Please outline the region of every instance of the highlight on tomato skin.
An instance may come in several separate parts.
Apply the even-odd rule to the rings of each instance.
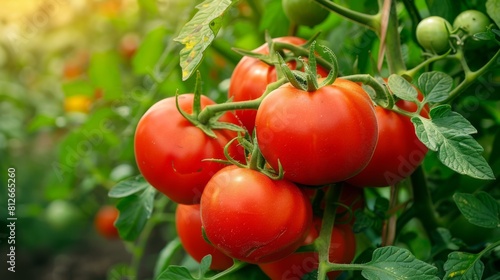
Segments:
[[[228,268],[233,264],[233,260],[210,244],[206,242],[203,236],[200,209],[200,204],[188,205],[178,204],[175,213],[175,221],[177,232],[183,247],[189,255],[199,263],[202,259],[202,258],[209,254],[212,256],[212,262],[209,269],[216,270],[224,270]]]
[[[233,166],[228,166],[216,173],[207,184],[201,199],[201,221],[207,237],[213,245],[227,255],[239,260],[253,264],[274,261],[291,254],[301,245],[306,236],[312,222],[312,208],[308,197],[292,182],[285,180],[274,180],[255,170]]]

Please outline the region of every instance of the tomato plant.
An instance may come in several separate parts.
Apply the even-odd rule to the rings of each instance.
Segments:
[[[309,200],[297,186],[286,180],[273,180],[257,171],[233,166],[229,166],[221,170],[210,179],[203,193],[201,200],[201,221],[207,237],[214,246],[231,257],[251,263],[260,263],[274,261],[291,254],[299,247],[305,238],[312,221],[312,210]]]
[[[195,126],[181,115],[176,106],[176,98],[172,97],[160,101],[153,105],[142,117],[137,126],[134,142],[134,147],[137,164],[142,174],[153,186],[176,202],[184,204],[195,204],[199,202],[205,185],[211,177],[225,165],[213,161],[205,161],[209,159],[224,159],[224,146],[237,134],[231,131],[221,130],[214,130],[217,138],[213,138],[205,134],[202,130]],[[193,94],[185,94],[178,97],[179,108],[189,114],[193,109]],[[231,113],[227,113],[218,120],[233,123],[239,123]],[[230,154],[235,157],[242,157],[241,151],[233,145]],[[215,103],[203,95],[201,101],[201,107]]]
[[[205,241],[203,237],[202,226],[200,212],[200,204],[192,205],[187,205],[179,204],[176,209],[176,213],[175,213],[177,233],[185,250],[197,261],[200,262],[204,256],[209,254],[212,255],[212,261],[210,268],[214,270],[224,270],[228,268],[233,264],[233,260]]]
[[[259,108],[256,119],[256,130],[258,142],[263,155],[273,168],[277,170],[280,163],[283,167],[285,178],[298,183],[308,185],[319,185],[343,181],[353,176],[362,170],[372,156],[377,140],[377,124],[372,103],[365,91],[358,84],[338,78],[332,85],[322,87],[312,92],[297,89],[290,84],[286,84],[269,94],[263,101]]]
[[[499,102],[500,16],[498,0],[388,1],[270,0],[235,1],[223,0],[148,0],[58,1],[45,0],[13,5],[7,3],[0,17],[4,31],[0,46],[0,127],[1,181],[8,184],[0,204],[0,219],[7,234],[0,234],[0,247],[6,249],[8,269],[0,271],[0,279],[49,279],[56,270],[58,278],[186,280],[203,279],[216,280],[286,278],[399,279],[492,279],[499,274],[499,225],[500,117]],[[120,215],[107,217],[107,236],[121,237],[113,242],[104,242],[99,234],[88,234],[88,228],[97,230],[97,212],[111,200]],[[39,262],[39,256],[58,261],[63,253],[64,262]],[[39,269],[26,270],[35,262]],[[349,246],[355,235],[356,246]]]
[[[115,222],[119,215],[119,211],[114,206],[110,205],[105,205],[100,208],[96,214],[94,220],[94,225],[97,232],[102,236],[106,238],[111,239],[119,238],[118,230],[115,226]]]

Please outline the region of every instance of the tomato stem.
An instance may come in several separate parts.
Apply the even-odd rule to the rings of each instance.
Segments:
[[[132,260],[130,265],[131,279],[137,279],[138,274],[141,261],[145,251],[148,240],[155,226],[162,220],[155,217],[158,215],[162,216],[164,212],[165,207],[169,204],[170,200],[165,196],[161,194],[155,202],[153,211],[153,215],[147,222],[145,226],[138,239],[137,243],[131,245]]]
[[[380,22],[377,15],[370,15],[352,10],[335,3],[335,2],[327,0],[313,0],[325,8],[342,16],[359,24],[364,25],[371,29],[375,30],[375,31],[379,29]]]
[[[403,76],[408,76],[412,78],[413,79],[420,70],[429,65],[437,61],[444,59],[448,57],[451,51],[450,49],[449,51],[444,54],[430,57],[418,65],[411,69],[405,71],[400,74]]]
[[[368,86],[374,90],[374,93],[367,89],[366,91],[375,103],[385,108],[392,108],[394,105],[394,100],[392,96],[388,91],[387,87],[382,84],[376,79],[372,76],[368,74],[357,74],[355,75],[345,76],[341,78],[348,80],[364,84]]]
[[[227,275],[236,271],[248,265],[248,263],[243,262],[235,260],[232,266],[225,270],[211,277],[204,278],[204,279],[211,280],[219,279],[221,277]]]
[[[218,113],[228,111],[247,109],[257,109],[264,98],[272,91],[276,89],[287,81],[283,78],[277,81],[272,83],[268,85],[265,91],[261,97],[251,100],[247,101],[233,102],[228,102],[220,104],[208,105],[202,110],[198,116],[198,121],[203,124],[207,124],[210,120],[212,118]]]
[[[441,103],[450,103],[457,97],[466,89],[475,82],[482,75],[488,71],[491,66],[498,64],[498,60],[500,59],[500,48],[495,54],[484,66],[479,69],[475,71],[471,71],[468,67],[464,69],[465,73],[465,77],[463,81],[456,87],[451,91],[447,99]],[[462,65],[467,65],[464,57],[459,55],[459,59],[462,61]]]
[[[389,13],[389,21],[387,25],[385,40],[382,44],[384,44],[386,49],[385,54],[390,74],[402,74],[406,69],[401,49],[401,44],[400,40],[398,19],[397,15],[396,6],[396,1],[392,1]],[[379,37],[381,34],[381,27],[378,31]]]
[[[430,239],[434,244],[436,241],[436,237],[434,233],[439,225],[436,215],[434,211],[434,207],[426,181],[422,166],[419,166],[411,176],[411,186],[413,194],[413,203],[411,207],[415,209],[415,214],[422,224]]]
[[[328,266],[330,263],[329,256],[331,237],[335,221],[335,217],[337,206],[337,202],[339,199],[343,188],[339,185],[333,185],[328,188],[326,195],[326,207],[325,205],[323,220],[319,236],[315,241],[315,245],[318,251],[319,257],[319,261],[318,280],[324,280],[328,271]]]

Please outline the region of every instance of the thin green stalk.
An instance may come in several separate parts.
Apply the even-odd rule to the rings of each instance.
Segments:
[[[377,32],[380,28],[380,14],[371,15],[355,11],[352,10],[335,3],[329,0],[313,0],[325,8],[342,16],[359,24],[366,26],[371,29]]]
[[[337,206],[337,202],[341,194],[342,188],[335,186],[330,186],[326,194],[326,205],[325,207],[322,225],[319,236],[315,241],[315,245],[318,250],[319,255],[318,280],[325,280],[326,274],[328,272],[329,256],[329,251],[331,240],[331,236],[333,228],[335,221],[335,215]]]
[[[138,274],[141,261],[144,254],[146,245],[149,238],[153,230],[158,223],[162,219],[156,219],[154,214],[146,224],[138,239],[137,243],[132,246],[132,256],[133,256],[130,267],[131,274],[133,275],[132,279],[138,279]],[[165,208],[168,204],[169,201],[166,196],[161,196],[156,202],[152,213],[157,213],[158,215],[162,215]]]
[[[447,58],[451,58],[454,56],[449,56],[449,53],[445,53],[445,54],[437,56],[434,56],[428,59],[427,59],[418,65],[413,68],[402,72],[401,75],[406,76],[410,76],[408,77],[414,78],[416,75],[420,70],[434,62]]]
[[[434,207],[427,184],[425,178],[422,167],[420,165],[411,176],[411,184],[413,195],[413,203],[412,207],[415,208],[415,216],[419,219],[428,235],[431,239],[431,242],[435,231],[439,224],[437,220],[436,215],[434,211]]]
[[[262,96],[253,100],[236,102],[229,102],[220,104],[208,105],[202,110],[198,116],[198,121],[203,124],[208,123],[210,119],[220,112],[245,109],[257,109],[264,98],[272,91],[276,89],[287,81],[283,78],[268,85],[265,91]]]
[[[385,52],[390,74],[402,74],[406,69],[401,49],[401,46],[398,20],[396,8],[396,1],[392,1],[387,29],[385,44],[386,48]]]
[[[229,268],[211,277],[205,278],[208,280],[214,279],[214,280],[219,278],[225,275],[227,275],[236,271],[248,265],[247,263],[238,261],[235,261],[233,265]]]
[[[467,71],[468,67],[464,69],[465,73],[465,77],[463,81],[456,87],[451,91],[449,97],[441,103],[450,103],[457,97],[466,89],[471,85],[482,75],[488,71],[490,67],[497,64],[500,57],[500,48],[496,53],[484,66],[479,69],[475,71]],[[465,62],[465,58],[459,56],[460,60]]]

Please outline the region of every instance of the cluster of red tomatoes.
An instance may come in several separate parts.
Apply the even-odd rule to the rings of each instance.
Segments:
[[[312,210],[316,194],[326,188],[343,186],[338,205],[347,205],[351,212],[364,206],[363,187],[380,187],[394,184],[411,174],[422,161],[427,150],[417,137],[409,118],[383,108],[375,106],[369,96],[359,84],[338,77],[333,84],[308,91],[296,88],[289,83],[285,83],[265,96],[257,109],[225,111],[216,121],[241,126],[255,136],[257,149],[265,161],[262,165],[269,169],[283,171],[283,178],[271,178],[265,172],[233,164],[227,166],[213,159],[225,160],[229,156],[233,162],[244,162],[253,156],[234,140],[238,133],[228,129],[212,129],[216,137],[208,136],[199,126],[207,125],[191,121],[199,111],[216,103],[203,95],[197,107],[194,94],[186,94],[162,100],[153,105],[139,121],[135,136],[135,153],[138,166],[142,174],[151,185],[177,203],[176,222],[178,233],[186,251],[199,261],[204,255],[211,254],[213,258],[211,269],[222,270],[231,266],[233,258],[258,265],[273,279],[295,276],[299,278],[318,267],[318,253],[313,251],[296,252],[299,247],[314,243],[322,223],[322,217]],[[269,84],[277,80],[275,67],[253,57],[244,57],[235,68],[228,93],[234,103],[256,99],[262,96]],[[345,215],[346,208],[338,207],[337,217],[331,239],[330,262],[351,263],[355,253],[355,240],[352,228],[352,215]],[[295,37],[283,37],[274,40],[300,46],[306,41]],[[397,106],[408,111],[416,111],[416,105],[405,101],[397,101]],[[266,44],[253,51],[262,54],[270,53]],[[317,73],[324,78],[329,72],[318,64]],[[298,67],[297,59],[287,62],[291,69]],[[322,201],[316,207],[324,208]]]

